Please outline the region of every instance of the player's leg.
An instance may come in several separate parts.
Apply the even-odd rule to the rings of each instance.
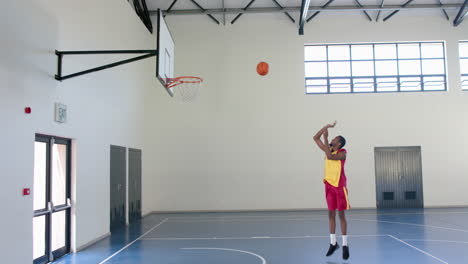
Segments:
[[[329,217],[329,221],[330,239],[330,243],[329,248],[326,254],[326,256],[331,256],[339,247],[339,246],[336,240],[336,211],[334,210],[330,210],[328,211]]]
[[[328,211],[329,221],[329,228],[330,234],[336,234],[336,211],[334,210],[330,210]]]
[[[340,224],[343,242],[342,244],[343,246],[343,259],[347,260],[349,257],[349,250],[347,232],[347,222],[345,214],[345,210],[348,210],[350,207],[346,187],[342,187],[344,188],[339,189],[339,193],[337,198],[338,208],[339,212],[338,213],[340,221]]]
[[[347,221],[345,215],[345,211],[339,211],[338,213],[340,221],[341,231],[342,235],[345,236],[347,235]]]
[[[341,228],[342,236],[343,242],[342,240],[343,250],[343,254],[342,256],[344,260],[347,260],[349,257],[349,248],[348,244],[347,227],[347,223],[345,215],[345,211],[339,211],[339,215]]]
[[[336,192],[336,188],[326,183],[325,188],[326,198],[328,210],[329,224],[329,228],[330,234],[336,234],[336,211],[338,208],[338,202]],[[334,244],[333,242],[332,240],[332,244]]]
[[[329,222],[330,240],[330,245],[328,250],[325,256],[329,256],[333,254],[339,247],[338,243],[336,241],[336,217],[337,201],[336,190],[331,186],[327,184],[326,187],[326,197],[328,209]]]

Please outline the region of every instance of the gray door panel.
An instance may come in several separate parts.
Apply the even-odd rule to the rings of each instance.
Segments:
[[[129,222],[132,222],[141,218],[141,191],[142,187],[141,168],[141,157],[142,153],[141,150],[135,149],[129,149]]]
[[[380,147],[375,149],[376,190],[377,204],[377,208],[423,208],[422,172],[421,159],[421,151],[420,147]]]
[[[115,146],[111,145],[110,152],[110,229],[112,230],[126,225],[126,217],[125,213],[126,209],[125,205],[126,205],[126,147]]]

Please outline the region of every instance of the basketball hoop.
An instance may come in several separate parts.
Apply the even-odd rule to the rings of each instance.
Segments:
[[[171,96],[179,99],[180,101],[185,102],[193,101],[196,97],[200,86],[203,81],[203,79],[199,77],[189,76],[180,76],[182,77],[170,78],[166,78],[166,87]]]

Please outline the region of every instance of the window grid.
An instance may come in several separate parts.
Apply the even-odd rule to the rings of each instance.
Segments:
[[[341,44],[315,45],[305,45],[305,48],[315,46],[325,46],[326,56],[326,60],[315,60],[308,58],[304,63],[326,63],[326,76],[308,76],[306,71],[305,84],[306,94],[343,93],[402,92],[443,91],[447,91],[447,75],[446,70],[445,47],[443,42],[408,42],[403,43],[383,43]],[[353,69],[353,62],[372,62],[374,73],[367,76],[355,76]],[[340,62],[349,63],[349,76],[330,76],[330,62]],[[394,58],[376,59],[376,45],[394,45],[396,55]],[[352,47],[362,45],[372,47],[372,59],[353,59]],[[376,62],[396,62],[396,74],[386,75],[377,75],[377,69]],[[401,73],[400,61],[415,61],[419,59],[419,75]],[[348,46],[349,54],[349,59],[330,59],[330,46]],[[417,44],[419,51],[418,57],[407,56],[404,58],[400,58],[399,44]],[[424,44],[440,44],[443,56],[430,56],[423,57],[422,48]],[[424,61],[443,62],[443,70],[438,71],[441,73],[425,74]],[[321,87],[324,85],[313,83],[308,85],[308,81],[321,81],[326,81],[327,88],[326,92],[320,91],[314,91],[314,87]],[[364,79],[373,80],[373,89],[365,89],[365,86],[357,90],[356,83],[365,84],[371,84]],[[466,81],[466,88],[468,91],[468,73],[465,73]],[[389,89],[385,90],[385,83],[390,84],[394,84]],[[348,81],[347,83],[339,82],[340,79]],[[336,89],[333,88],[334,83],[338,85]],[[345,92],[339,87],[344,87],[347,91]],[[413,87],[418,87],[415,89],[410,89]],[[402,91],[402,85],[405,87]],[[430,87],[435,85],[435,88]],[[468,60],[468,58],[461,58]]]
[[[419,50],[421,61],[420,59],[420,63],[421,75],[423,72],[423,68],[422,57],[423,59],[422,52],[422,46],[420,42],[419,45]],[[425,87],[423,80],[423,78],[420,78],[421,84],[421,88],[423,91]],[[444,70],[445,68],[445,59],[444,61]],[[445,55],[445,52],[444,53]]]
[[[375,44],[372,44],[373,54],[373,62],[374,74],[373,78],[374,82],[373,86],[374,90],[374,92],[377,92],[377,83],[376,70],[376,66],[375,62],[376,58],[375,51]]]
[[[397,73],[397,90],[399,93],[400,89],[400,83],[401,85],[399,72],[400,64],[398,59],[399,57],[399,46],[397,42],[396,47],[396,57]]]
[[[446,82],[447,71],[446,73],[447,69],[447,61],[446,63],[445,57],[443,61],[444,63],[444,68],[445,78],[444,83],[445,81],[445,85],[446,87],[446,83],[447,81]],[[442,45],[443,51],[444,57],[446,53],[445,46],[445,45]],[[445,89],[446,91],[446,88]]]
[[[327,67],[327,93],[330,93],[330,84],[329,71],[329,67],[328,60],[329,62],[328,50],[328,46],[326,46],[326,51]]]
[[[463,56],[460,54],[468,54],[468,41],[460,41],[459,45],[460,61],[461,80],[461,84],[462,90],[468,91],[468,70],[466,67],[465,69],[461,66],[464,64],[468,64],[468,56]],[[464,52],[461,51],[463,50]]]
[[[352,63],[352,58],[351,45],[348,46],[349,54],[349,59],[350,57],[349,63],[350,71],[350,75],[353,76]],[[350,81],[350,88],[352,94],[354,91],[354,82],[352,81]]]

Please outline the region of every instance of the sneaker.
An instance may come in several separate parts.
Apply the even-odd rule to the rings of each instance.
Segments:
[[[327,256],[331,256],[339,247],[338,243],[337,243],[334,245],[330,244],[329,250],[328,251],[326,255]]]
[[[343,259],[346,260],[349,258],[349,247],[347,246],[343,246]]]

